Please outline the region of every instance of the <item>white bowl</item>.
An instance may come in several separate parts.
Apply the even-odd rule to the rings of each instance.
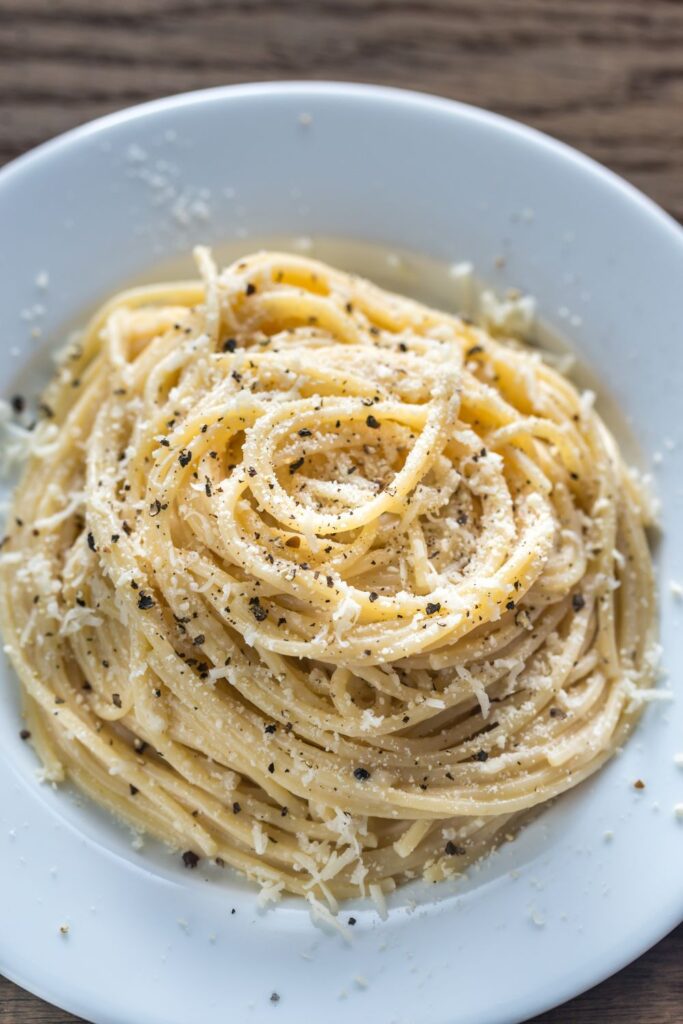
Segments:
[[[586,158],[535,132],[479,110],[431,97],[372,87],[310,83],[230,87],[162,100],[109,117],[69,133],[13,163],[0,174],[0,220],[3,230],[0,306],[3,311],[2,385],[6,393],[35,389],[43,350],[98,300],[129,281],[154,275],[198,241],[251,249],[255,239],[339,237],[424,253],[440,261],[471,260],[481,276],[499,287],[515,285],[536,295],[545,320],[564,330],[622,409],[655,474],[663,509],[659,555],[663,657],[675,686],[683,668],[682,609],[670,591],[670,579],[683,579],[683,433],[680,409],[683,380],[683,231],[641,194]],[[0,731],[0,969],[26,988],[99,1024],[215,1024],[226,1021],[347,1021],[512,1024],[581,992],[624,965],[675,926],[683,916],[683,824],[672,811],[683,798],[683,775],[672,758],[683,746],[682,702],[651,706],[627,749],[595,778],[557,804],[458,889],[419,890],[415,909],[405,891],[397,893],[386,922],[361,906],[351,945],[314,927],[295,899],[261,914],[249,886],[185,871],[162,850],[133,851],[128,833],[86,802],[37,783],[33,752],[21,742],[16,680],[4,667]],[[364,251],[362,270],[387,278],[385,257]],[[640,776],[647,784],[640,794],[631,785]]]

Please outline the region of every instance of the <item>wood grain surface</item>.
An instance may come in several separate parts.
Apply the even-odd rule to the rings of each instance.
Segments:
[[[555,135],[603,162],[642,189],[683,222],[683,0],[290,0],[0,0],[0,164],[48,138],[103,113],[166,94],[226,83],[270,79],[342,79],[404,86],[464,100],[517,118]],[[536,1024],[683,1024],[683,927],[615,977],[563,1007],[534,1019]],[[0,978],[0,1024],[63,1024],[76,1020]]]

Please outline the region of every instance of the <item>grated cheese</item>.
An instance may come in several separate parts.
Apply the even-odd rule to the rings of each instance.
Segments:
[[[483,290],[480,296],[480,314],[485,326],[496,331],[502,332],[515,336],[523,336],[528,334],[533,326],[536,314],[536,302],[533,297],[526,295],[512,296],[505,298],[499,298],[492,290]]]

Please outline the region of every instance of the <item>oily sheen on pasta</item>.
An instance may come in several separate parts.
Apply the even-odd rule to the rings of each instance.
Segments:
[[[253,255],[218,273],[207,250],[197,250],[202,282],[140,288],[118,295],[102,309],[67,353],[45,398],[1,557],[4,643],[23,684],[28,729],[50,780],[70,779],[128,823],[172,843],[189,867],[206,857],[236,868],[263,886],[267,898],[289,891],[335,909],[338,898],[367,893],[377,898],[410,877],[442,880],[512,835],[526,813],[589,776],[621,745],[634,723],[653,672],[653,592],[642,497],[591,402],[530,348],[393,294],[313,260],[270,252]]]

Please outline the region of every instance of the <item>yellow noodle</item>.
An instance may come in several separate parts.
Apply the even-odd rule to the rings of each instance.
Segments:
[[[528,812],[592,774],[619,747],[638,717],[637,689],[649,687],[654,669],[655,603],[643,508],[613,440],[589,403],[534,351],[311,260],[279,253],[257,253],[219,273],[204,249],[196,254],[202,282],[134,289],[107,302],[66,356],[43,401],[51,416],[40,424],[14,502],[0,562],[0,612],[5,645],[22,682],[28,725],[49,779],[69,778],[117,815],[184,850],[186,863],[210,855],[266,886],[328,901],[385,890],[420,874],[433,881],[453,875],[517,829]]]

